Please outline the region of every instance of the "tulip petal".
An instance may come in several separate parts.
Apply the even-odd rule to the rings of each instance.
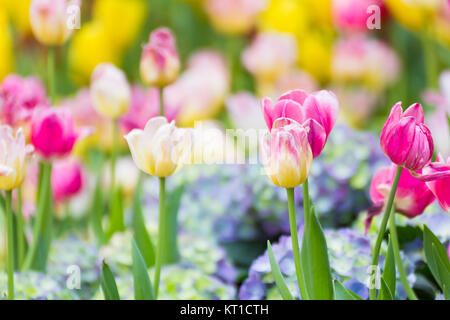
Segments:
[[[302,125],[306,128],[308,136],[308,141],[312,151],[314,158],[318,157],[322,151],[326,143],[327,137],[326,131],[323,126],[319,124],[315,119],[309,119]]]
[[[125,138],[129,146],[132,157],[137,167],[141,170],[149,174],[150,172],[147,161],[146,162],[145,151],[141,147],[140,140],[144,134],[143,130],[137,129],[133,129],[129,134],[125,136]]]
[[[411,116],[412,117],[415,119],[417,124],[420,123],[424,123],[424,114],[423,109],[421,104],[417,103],[415,103],[406,109],[402,116],[403,117]]]
[[[308,95],[305,91],[298,89],[293,90],[289,91],[281,96],[278,100],[278,101],[283,100],[292,100],[302,105],[308,96]]]

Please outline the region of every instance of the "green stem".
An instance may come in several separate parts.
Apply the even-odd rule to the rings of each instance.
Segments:
[[[371,265],[376,267],[376,271],[378,266],[379,257],[382,241],[385,233],[391,210],[392,210],[392,206],[394,202],[395,195],[402,170],[402,166],[397,166],[395,175],[389,195],[378,234],[375,245],[373,249],[372,256],[372,261]],[[369,291],[371,301],[376,299],[376,288],[372,288]]]
[[[48,59],[47,63],[48,71],[47,69],[48,75],[47,73],[48,79],[48,89],[50,97],[51,103],[55,103],[55,98],[56,100],[55,93],[55,47],[51,46],[49,47],[48,48]]]
[[[36,214],[36,219],[34,223],[33,234],[33,241],[29,250],[22,268],[25,270],[30,269],[31,267],[37,251],[44,223],[45,223],[45,215],[46,203],[49,196],[49,192],[51,192],[51,188],[50,184],[51,178],[51,164],[42,162],[40,164],[40,174],[42,178],[39,188],[38,206]]]
[[[286,188],[287,192],[288,201],[289,217],[290,228],[294,259],[297,279],[300,293],[303,300],[307,300],[308,298],[306,287],[304,280],[300,260],[300,252],[298,240],[297,228],[295,212],[294,192],[294,188]]]
[[[161,177],[159,179],[160,183],[159,200],[159,217],[158,240],[158,244],[156,260],[155,268],[154,281],[155,292],[155,296],[157,299],[160,280],[160,276],[162,260],[162,255],[164,248],[163,249],[164,240],[165,222],[166,218],[165,205],[165,199],[166,195],[165,186],[165,178]]]
[[[438,82],[438,69],[439,69],[435,45],[432,39],[426,29],[421,35],[421,38],[423,54],[424,59],[426,80],[427,82],[426,84],[429,89],[433,88],[437,88]]]
[[[400,255],[399,243],[396,225],[395,220],[395,211],[394,209],[390,216],[389,221],[389,227],[394,255],[395,260],[398,270],[400,278],[406,292],[410,300],[419,300],[411,287],[407,278],[406,272]]]
[[[308,180],[307,178],[303,184],[303,197],[304,215],[304,219],[305,225],[309,223],[310,208],[309,189]]]
[[[119,134],[119,130],[118,119],[114,119],[113,121],[112,134],[113,139],[112,143],[111,158],[111,191],[112,197],[114,194],[115,187],[116,181],[116,167],[118,148]]]
[[[11,208],[12,195],[12,191],[6,191],[6,207],[7,233],[8,245],[7,243],[8,251],[8,300],[14,300],[14,259],[15,261],[14,252],[14,247],[13,220],[13,216]]]
[[[17,221],[17,237],[18,241],[17,245],[18,257],[18,267],[20,268],[22,265],[24,258],[25,254],[24,223],[22,209],[22,189],[20,185],[17,189],[17,215],[16,213]]]
[[[164,107],[164,87],[162,86],[160,87],[159,88],[159,102],[160,100],[159,109],[159,115],[161,116],[165,116]]]

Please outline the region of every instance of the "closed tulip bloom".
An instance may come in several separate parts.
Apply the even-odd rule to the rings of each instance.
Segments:
[[[54,162],[52,169],[51,183],[53,194],[53,198],[55,202],[60,203],[66,201],[72,197],[78,194],[82,189],[84,180],[83,175],[81,163],[73,159],[63,159]]]
[[[272,128],[268,134],[263,138],[261,148],[261,153],[264,166],[267,174],[275,185],[286,188],[293,188],[303,183],[308,178],[312,163],[313,155],[308,140],[307,133],[304,127],[292,120],[287,118],[279,118],[274,123]]]
[[[131,90],[124,73],[119,69],[110,63],[102,63],[97,66],[93,72],[91,79],[91,89],[90,87],[92,102],[94,107],[99,114],[109,118],[116,119],[127,112],[130,103],[131,95]]]
[[[67,110],[54,108],[41,108],[36,110],[31,121],[31,142],[38,153],[45,159],[50,159],[64,156],[70,153],[76,141],[80,138],[81,134],[75,131],[74,122],[71,115]]]
[[[339,108],[339,104],[335,96],[332,92],[324,90],[308,94],[302,90],[292,90],[281,96],[275,104],[272,104],[271,100],[267,98],[262,99],[262,105],[265,121],[270,130],[273,126],[274,122],[279,118],[289,118],[304,126],[308,135],[308,139],[315,159],[318,155],[319,156],[325,145],[327,138],[335,124]]]
[[[413,171],[417,171],[423,168],[430,160],[433,153],[433,140],[429,129],[424,124],[424,113],[421,105],[417,103],[412,105],[403,113],[401,102],[397,102],[393,107],[387,120],[382,129],[380,140],[382,150],[390,159],[394,163]]]
[[[412,218],[423,213],[424,211],[435,199],[432,192],[430,191],[425,183],[417,179],[406,169],[402,169],[402,171],[399,182],[394,201],[396,211],[410,218]],[[396,168],[394,166],[380,168],[372,179],[370,190],[370,196],[374,204],[374,206],[371,211],[377,214],[381,212],[387,200],[394,179]]]
[[[33,150],[32,146],[26,145],[25,141],[25,137],[21,129],[18,129],[14,135],[12,127],[5,125],[0,125],[0,190],[9,191],[21,185],[25,178],[27,165],[27,159]]]
[[[30,7],[30,22],[33,33],[39,42],[50,46],[57,45],[61,45],[66,42],[72,33],[73,29],[70,26],[70,16],[68,12],[68,8],[74,5],[79,6],[81,1],[75,0],[71,1],[63,0],[32,0]]]
[[[166,28],[159,28],[151,33],[149,43],[144,45],[140,63],[140,69],[141,77],[144,83],[149,86],[156,86],[163,87],[168,85],[175,81],[178,75],[180,68],[180,62],[176,48],[174,36],[170,30]]]
[[[450,213],[450,158],[445,162],[442,156],[438,154],[436,161],[427,166],[423,170],[423,174],[426,176],[432,176],[432,180],[425,183],[437,199],[441,207],[448,213]]]
[[[177,128],[172,120],[170,124],[165,117],[157,117],[150,119],[143,130],[137,129],[132,130],[129,134],[125,136],[129,146],[134,162],[139,169],[151,175],[161,177],[167,177],[171,175],[184,164],[188,162],[187,157],[190,152],[191,144],[190,136],[187,130]]]

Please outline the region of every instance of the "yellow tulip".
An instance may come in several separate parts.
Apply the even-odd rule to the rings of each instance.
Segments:
[[[12,40],[9,28],[6,13],[0,6],[0,81],[8,74],[13,71],[14,60],[12,44]]]
[[[411,29],[415,30],[419,30],[424,29],[430,20],[430,18],[434,15],[445,0],[384,0],[388,8],[390,13],[402,24]]]
[[[29,11],[31,0],[3,0],[8,10],[9,15],[11,20],[15,27],[19,30],[21,34],[26,35],[31,34],[31,28],[29,15]]]
[[[296,0],[269,0],[270,2],[268,6],[261,15],[258,25],[263,30],[273,30],[295,34],[302,33],[307,27],[309,22],[308,11],[304,4],[302,1]]]

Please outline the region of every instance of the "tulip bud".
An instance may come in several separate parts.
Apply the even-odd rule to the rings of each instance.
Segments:
[[[163,87],[168,85],[175,81],[178,75],[180,67],[180,63],[176,49],[174,37],[169,29],[165,28],[159,28],[151,33],[149,43],[144,46],[140,63],[140,69],[141,77],[144,83],[149,86],[154,86]]]
[[[112,64],[108,63],[102,63],[97,66],[93,72],[91,80],[91,97],[93,105],[97,112],[103,116],[115,119],[127,112],[131,97],[131,90],[124,73]]]
[[[437,161],[424,168],[423,171],[424,175],[432,175],[437,176],[441,175],[444,177],[440,178],[439,177],[425,183],[437,199],[442,208],[448,213],[450,213],[450,157],[445,164],[444,160],[441,155],[438,154]]]
[[[143,130],[138,129],[134,129],[125,137],[128,143],[134,162],[139,169],[151,175],[161,177],[167,177],[171,175],[184,164],[188,163],[188,155],[190,156],[191,141],[187,131],[176,128],[174,122],[168,123],[166,118],[162,117],[156,117],[149,120]]]
[[[412,105],[403,113],[401,102],[394,105],[387,120],[382,129],[380,140],[382,150],[390,159],[394,163],[413,171],[417,171],[423,168],[430,160],[433,153],[433,142],[430,131],[424,124],[424,113],[421,105],[417,103]]]
[[[303,183],[309,175],[312,163],[313,155],[309,144],[306,130],[301,125],[290,119],[284,118],[280,118],[275,121],[270,133],[267,134],[262,141],[261,150],[263,163],[267,174],[275,185],[286,188],[293,188]]]
[[[52,169],[51,183],[53,194],[53,198],[55,202],[60,203],[66,201],[70,198],[78,194],[82,190],[83,184],[83,176],[81,164],[79,162],[72,159],[66,159],[60,160],[54,162]]]
[[[20,128],[14,135],[11,127],[6,125],[0,125],[0,190],[4,190],[9,191],[21,185],[24,180],[26,174],[27,160],[28,156],[33,150],[32,146],[27,146],[25,143],[25,136]]]
[[[53,108],[40,108],[34,112],[31,122],[31,141],[36,150],[43,158],[48,159],[65,156],[71,152],[74,145],[80,136],[75,130],[72,116],[66,110]]]
[[[37,39],[39,41],[44,44],[52,46],[53,45],[60,45],[66,42],[72,33],[73,29],[70,26],[70,16],[68,10],[69,6],[79,6],[80,4],[79,0],[74,0],[69,2],[66,0],[32,0],[30,7],[30,22],[33,33]]]

